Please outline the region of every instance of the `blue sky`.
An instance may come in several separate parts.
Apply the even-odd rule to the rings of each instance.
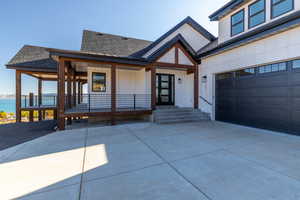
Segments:
[[[101,32],[121,35],[154,41],[160,36],[186,17],[190,16],[216,36],[218,31],[216,22],[210,22],[208,16],[221,6],[225,4],[229,0],[153,0],[149,1],[143,0],[42,0],[2,0],[0,10],[0,25],[1,29],[0,46],[0,94],[13,94],[15,91],[15,75],[13,70],[7,70],[4,65],[11,59],[24,44],[66,49],[79,50],[81,41],[82,30],[87,29]],[[23,84],[22,93],[36,92],[37,84],[37,80],[23,75]],[[55,92],[55,84],[51,83],[45,83],[45,92]]]

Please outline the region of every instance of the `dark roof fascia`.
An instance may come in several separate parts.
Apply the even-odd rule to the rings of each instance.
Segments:
[[[206,52],[199,54],[198,53],[198,58],[204,57],[207,56],[236,47],[247,43],[252,42],[267,36],[283,30],[300,24],[300,11],[291,14],[287,16],[281,18],[275,21],[271,22],[252,31],[246,33],[221,44],[214,48]]]
[[[210,20],[213,21],[217,21],[221,18],[220,17],[225,15],[234,9],[238,6],[245,2],[245,0],[233,0],[229,2],[219,9],[209,16]]]
[[[163,54],[169,49],[173,46],[178,42],[180,42],[183,46],[189,53],[193,58],[196,62],[197,61],[196,57],[196,53],[193,49],[184,38],[181,34],[177,34],[173,39],[166,43],[161,47],[158,49],[148,57],[148,60],[151,62],[153,62],[158,59],[157,58]]]
[[[207,39],[210,41],[212,41],[216,39],[217,38],[210,33],[204,28],[200,25],[194,20],[190,17],[188,17],[186,18],[178,24],[163,35],[155,41],[148,46],[141,50],[131,55],[135,57],[140,57],[142,56],[157,45],[158,44],[170,35],[177,30],[183,25],[187,23],[188,24],[191,26],[202,35]]]
[[[50,52],[50,56],[56,56],[68,58],[74,58],[81,59],[98,61],[103,62],[112,62],[122,64],[128,64],[141,65],[143,66],[149,64],[145,59],[140,59],[128,57],[116,57],[100,55],[88,54],[89,53],[78,52],[66,50],[54,49],[46,49]]]
[[[27,66],[13,65],[7,64],[6,67],[7,69],[11,69],[23,71],[38,72],[55,72],[56,74],[57,70],[57,69],[41,68],[39,68]]]

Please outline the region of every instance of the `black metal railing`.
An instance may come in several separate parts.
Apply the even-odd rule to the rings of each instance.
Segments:
[[[57,95],[53,94],[46,94],[42,95],[40,99],[38,95],[28,94],[30,95],[22,95],[21,98],[21,106],[22,108],[37,107],[55,107],[57,103]]]
[[[69,97],[72,100],[68,100],[68,97],[66,99],[66,111],[69,112],[111,112],[113,108],[112,107],[112,94],[82,94],[81,97],[76,96],[76,104],[73,103],[75,99],[73,95]],[[116,94],[116,99],[114,100],[116,107],[116,111],[125,111],[146,110],[151,110],[151,94]],[[67,104],[71,101],[71,105]]]

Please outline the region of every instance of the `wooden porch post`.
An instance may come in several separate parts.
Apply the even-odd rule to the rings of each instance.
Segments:
[[[34,105],[34,94],[33,93],[29,93],[29,106],[32,108]],[[34,110],[30,109],[29,112],[29,122],[33,122],[34,120]]]
[[[71,69],[69,65],[65,66],[67,67],[67,108],[71,108],[71,95],[72,91],[71,82]]]
[[[76,75],[75,70],[76,69],[72,70],[72,72],[73,78],[72,76],[73,81],[72,86],[73,84],[73,93],[72,106],[75,107],[76,105],[76,93],[77,95],[76,88]]]
[[[77,85],[78,94],[77,95],[77,103],[80,104],[81,102],[81,91],[82,93],[81,88],[81,82],[82,81],[78,80]]]
[[[41,107],[42,103],[42,80],[40,79],[38,79],[38,104],[39,108]],[[38,114],[39,121],[43,120],[42,110],[41,112],[40,108]]]
[[[156,68],[155,66],[151,66],[151,102],[152,110],[155,110],[156,108]]]
[[[72,88],[71,83],[72,85],[72,80],[70,79],[72,79],[71,75],[72,71],[70,70],[72,70],[69,62],[65,64],[67,64],[67,107],[68,109],[72,108]],[[69,126],[72,122],[72,120],[69,116],[67,119],[67,123]]]
[[[22,85],[21,78],[21,72],[17,70],[16,71],[16,98],[15,96],[16,100],[16,122],[19,123],[21,122],[21,83]]]
[[[197,63],[196,65],[195,63],[194,79],[194,108],[197,109],[199,108],[199,71]]]
[[[111,67],[111,110],[112,114],[111,123],[113,125],[115,125],[115,115],[114,117],[116,110],[116,66],[114,63]]]
[[[61,59],[59,59],[58,72],[58,76],[57,91],[58,95],[57,106],[57,111],[58,129],[61,130],[65,130],[65,119],[63,115],[64,115],[65,107],[65,61]]]

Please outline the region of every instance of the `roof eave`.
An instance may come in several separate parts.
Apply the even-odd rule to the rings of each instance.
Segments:
[[[211,21],[217,21],[223,16],[227,14],[237,7],[238,6],[242,4],[246,0],[233,0],[229,2],[219,9],[210,15],[209,17]]]

